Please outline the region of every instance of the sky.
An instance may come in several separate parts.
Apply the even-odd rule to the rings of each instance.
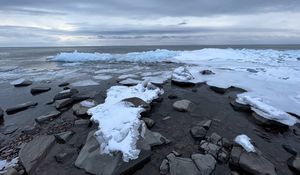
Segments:
[[[215,45],[238,44],[300,44],[300,0],[179,0],[1,0],[0,9],[0,47],[21,46],[94,46],[117,45]]]

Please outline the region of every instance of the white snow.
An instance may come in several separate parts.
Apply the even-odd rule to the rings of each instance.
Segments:
[[[14,167],[16,166],[19,160],[19,157],[17,157],[15,158],[10,161],[4,160],[0,160],[0,174],[4,173],[2,174],[6,173],[9,168]]]
[[[84,107],[90,108],[95,106],[96,105],[94,101],[84,100],[85,101],[81,101],[80,104],[81,105]]]
[[[247,152],[255,152],[255,148],[250,141],[251,140],[247,135],[241,134],[243,135],[238,135],[234,140],[237,144],[241,145]]]
[[[104,103],[92,108],[88,110],[88,114],[92,115],[91,121],[92,120],[99,124],[99,129],[95,134],[101,146],[100,145],[101,154],[111,154],[112,152],[119,151],[123,152],[123,160],[126,162],[133,159],[137,159],[140,151],[136,146],[136,142],[141,134],[139,129],[144,126],[139,118],[140,118],[140,113],[146,110],[141,107],[135,107],[130,104],[121,100],[132,97],[136,97],[140,98],[146,102],[149,103],[163,93],[163,91],[149,83],[145,82],[132,87],[120,86],[114,86],[107,90],[107,97]]]
[[[98,85],[100,84],[92,80],[80,80],[82,81],[78,81],[71,84],[72,86],[76,87],[87,86]]]
[[[180,82],[188,82],[194,79],[194,78],[187,68],[188,67],[184,67],[182,66],[180,67],[179,67],[175,69],[174,70],[172,74],[172,80]]]

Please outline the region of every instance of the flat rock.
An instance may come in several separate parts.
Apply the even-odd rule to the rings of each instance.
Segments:
[[[8,124],[10,125],[7,125],[1,128],[0,132],[1,130],[1,134],[2,132],[4,135],[8,135],[13,133],[19,129],[18,127],[13,124]]]
[[[292,158],[288,159],[287,163],[289,167],[290,168],[297,173],[300,173],[300,157],[290,157]]]
[[[258,114],[254,112],[252,112],[252,116],[253,116],[257,124],[264,126],[274,126],[278,128],[284,128],[288,129],[288,126],[285,125],[276,121],[267,119],[268,118],[263,117]]]
[[[250,105],[246,104],[241,104],[237,102],[235,102],[237,101],[233,98],[230,99],[230,104],[235,111],[246,112],[251,112],[251,108]]]
[[[91,91],[88,92],[90,93],[76,93],[71,96],[72,99],[77,102],[77,101],[81,101],[94,98],[96,93],[97,92]]]
[[[223,88],[215,86],[210,86],[210,89],[217,93],[222,94],[224,94],[226,92],[227,88]]]
[[[78,119],[80,120],[75,120],[74,124],[75,126],[84,127],[89,127],[91,125],[91,121],[86,119]]]
[[[216,161],[214,157],[208,154],[202,155],[204,154],[192,154],[191,157],[192,159],[195,163],[197,167],[200,171],[200,174],[203,175],[210,175],[211,173],[215,168],[217,162]]]
[[[266,175],[266,174],[271,175],[275,175],[278,173],[276,173],[274,165],[268,160],[262,156],[261,156],[256,153],[251,153],[253,152],[247,153],[249,152],[243,152],[240,157],[239,162],[239,167],[244,171],[250,174],[262,175]]]
[[[78,91],[77,89],[66,89],[68,90],[64,90],[60,92],[56,95],[55,94],[54,100],[60,100],[68,98],[71,98],[71,96],[79,92]]]
[[[30,107],[31,107],[35,106],[39,103],[30,101],[28,102],[17,105],[14,107],[13,107],[6,109],[6,113],[9,115],[12,114],[28,109]]]
[[[31,94],[36,95],[34,94],[38,94],[49,91],[50,90],[52,89],[49,87],[35,87],[31,89]]]
[[[46,157],[48,152],[54,144],[55,143],[55,139],[53,136],[49,135],[42,135],[36,137],[31,141],[25,144],[21,149],[19,153],[19,159],[21,163],[24,167],[25,168],[27,173],[30,174],[34,174],[35,169],[38,167],[39,163],[42,159]]]
[[[73,131],[68,131],[60,133],[54,135],[58,143],[65,143],[70,140],[71,136],[72,137],[74,133]]]
[[[128,78],[126,79],[121,81],[118,83],[126,86],[131,86],[136,85],[142,82],[141,80],[131,79],[133,78]]]
[[[142,119],[145,123],[148,128],[152,128],[154,126],[155,122],[153,119],[147,117],[143,117]]]
[[[67,99],[57,100],[55,102],[55,106],[57,109],[61,109],[66,107],[72,104],[73,102],[74,101],[70,98],[65,98]]]
[[[137,97],[131,97],[133,98],[128,98],[121,100],[123,101],[131,103],[134,107],[144,107],[142,108],[146,109],[146,111],[150,111],[151,109],[150,105],[148,103],[141,99]]]
[[[87,112],[89,108],[90,110],[90,108],[95,106],[96,104],[96,102],[92,100],[85,100],[81,102],[74,105],[73,105],[72,109],[74,114],[77,116],[82,117],[88,115]]]
[[[56,111],[52,111],[48,113],[45,115],[40,116],[35,119],[35,121],[39,123],[43,123],[43,122],[52,120],[56,118],[61,115],[61,112],[54,110]]]
[[[153,146],[157,146],[165,144],[169,144],[171,141],[159,133],[157,132],[153,132],[146,128],[144,138],[146,143],[148,143],[151,147]]]
[[[168,161],[169,161],[169,165],[170,169],[169,170],[170,175],[199,175],[200,173],[200,172],[192,159],[188,158],[177,157],[173,154],[169,154],[167,157]]]
[[[180,112],[184,112],[188,111],[190,104],[191,106],[191,101],[187,100],[181,100],[179,101],[175,101],[177,102],[173,103],[173,108],[178,111]]]
[[[18,79],[16,80],[11,82],[10,84],[16,86],[14,87],[19,87],[28,86],[32,84],[32,81],[21,78],[22,79]]]
[[[64,87],[69,85],[69,83],[68,82],[64,82],[58,85],[60,87]]]
[[[195,126],[191,128],[190,131],[191,134],[193,138],[199,140],[203,139],[206,135],[207,131],[206,129],[200,126]]]
[[[212,123],[212,120],[204,120],[198,123],[200,124],[197,125],[201,126],[207,130],[209,129]]]
[[[200,150],[204,151],[206,154],[210,154],[216,158],[217,156],[217,154],[221,147],[215,144],[207,142],[205,142],[200,145]]]

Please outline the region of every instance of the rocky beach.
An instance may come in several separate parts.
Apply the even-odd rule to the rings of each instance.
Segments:
[[[36,65],[20,61],[20,63],[31,65],[23,67],[10,65],[1,67],[0,100],[0,174],[15,175],[32,174],[41,175],[64,174],[92,174],[101,175],[118,174],[209,175],[230,174],[235,175],[250,174],[291,175],[300,173],[300,140],[299,107],[298,100],[283,107],[278,101],[291,102],[277,94],[275,98],[270,87],[278,88],[278,92],[283,92],[284,84],[290,87],[290,91],[297,90],[298,86],[292,87],[291,82],[297,82],[292,72],[289,77],[281,76],[276,81],[264,77],[274,77],[266,67],[263,71],[251,61],[241,67],[230,65],[232,70],[214,60],[214,64],[207,62],[203,65],[169,60],[171,54],[148,58],[158,60],[142,62],[136,59],[143,59],[154,52],[143,52],[143,58],[136,53],[116,56],[114,61],[79,62],[70,60],[59,62],[64,58],[76,60],[84,56],[79,54],[67,55],[62,54],[33,61]],[[265,83],[267,88],[262,91],[256,89],[260,84],[246,86],[243,81],[253,82],[252,77],[257,75],[262,76],[259,80]],[[237,79],[235,74],[246,75],[250,80]],[[264,100],[258,100],[255,95],[260,94]],[[299,57],[292,60],[299,65]],[[100,57],[93,54],[92,59]],[[128,60],[130,56],[136,61]],[[282,60],[277,59],[278,66]],[[162,58],[169,58],[158,62]]]

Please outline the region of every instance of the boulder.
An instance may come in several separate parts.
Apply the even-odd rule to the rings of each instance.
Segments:
[[[178,101],[177,100],[174,104],[173,102],[173,108],[178,111],[181,112],[186,112],[188,111],[191,104],[191,101],[187,100],[182,100]]]
[[[22,79],[18,79],[10,83],[10,84],[16,86],[14,87],[19,87],[28,86],[32,84],[32,81],[24,79],[20,78]]]
[[[74,101],[70,98],[66,98],[61,100],[56,100],[55,102],[55,106],[57,109],[61,109],[66,107],[72,104],[73,102]]]
[[[63,143],[63,144],[67,142],[72,137],[74,133],[73,131],[68,131],[60,133],[54,135],[58,143]]]
[[[54,144],[55,143],[55,139],[53,136],[47,135],[42,135],[36,137],[31,141],[25,144],[21,149],[19,153],[19,159],[21,163],[26,170],[27,174],[34,174],[35,169],[37,168],[41,160],[45,158],[46,157],[48,152]]]
[[[154,126],[155,122],[153,119],[147,117],[143,117],[142,119],[145,123],[148,128],[152,128]]]
[[[13,107],[6,109],[6,113],[9,115],[12,114],[28,109],[30,107],[31,107],[35,106],[39,103],[30,101],[28,102],[17,105],[14,107]]]
[[[294,156],[296,157],[292,157],[288,159],[287,163],[290,169],[291,168],[294,172],[299,173],[300,173],[300,157]]]
[[[210,154],[216,158],[217,158],[217,154],[219,151],[221,147],[215,144],[207,142],[203,142],[202,144],[201,142],[200,149],[201,150],[207,154]]]
[[[218,142],[223,138],[221,136],[216,133],[212,133],[210,137],[210,142],[214,144],[218,144]]]
[[[207,131],[206,129],[200,126],[195,126],[191,128],[190,131],[191,134],[194,139],[199,140],[203,139],[206,135]]]
[[[192,159],[188,158],[177,157],[173,154],[169,154],[167,157],[167,158],[169,162],[169,167],[170,175],[185,175],[183,174],[190,175],[199,175],[200,173],[200,172],[195,164]]]
[[[203,75],[210,75],[215,74],[213,71],[209,70],[202,70],[200,73]]]
[[[66,89],[68,90],[64,90],[60,92],[56,95],[55,94],[54,100],[60,100],[68,98],[71,98],[71,96],[79,92],[78,91],[77,89]]]
[[[274,165],[268,160],[262,156],[258,155],[257,153],[249,152],[249,153],[244,151],[241,155],[239,161],[239,167],[244,171],[247,173],[251,174],[260,175],[266,175],[266,174],[270,175],[274,175],[278,174],[276,173]]]
[[[35,120],[37,123],[41,123],[52,120],[56,118],[61,115],[61,112],[54,110],[56,111],[52,111],[45,115],[40,116],[35,119]]]
[[[147,110],[145,111],[149,112],[151,109],[150,105],[148,103],[141,99],[137,97],[131,97],[133,98],[128,98],[121,100],[129,103],[130,103],[135,107],[141,107],[145,109]]]
[[[38,94],[49,91],[50,90],[52,89],[49,87],[35,87],[31,89],[31,94],[35,95]]]
[[[134,160],[130,160],[129,162],[124,162],[122,159],[122,155],[120,152],[116,152],[116,153],[112,155],[104,154],[100,154],[100,147],[99,143],[95,137],[94,135],[95,131],[91,131],[88,136],[87,139],[86,143],[82,149],[81,150],[75,162],[75,166],[82,169],[91,174],[100,175],[124,174],[129,173],[136,171],[136,169],[144,164],[150,160],[151,155],[150,151],[144,151],[142,150],[140,154],[138,159]]]
[[[192,154],[191,157],[192,159],[195,163],[197,167],[200,171],[200,174],[203,175],[210,175],[211,173],[215,168],[217,162],[216,161],[214,157],[208,154],[202,155],[204,154]]]

